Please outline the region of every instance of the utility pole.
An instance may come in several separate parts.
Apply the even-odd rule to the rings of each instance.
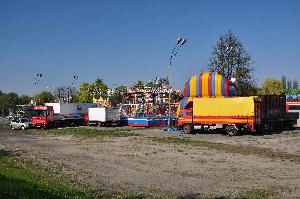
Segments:
[[[168,109],[168,126],[170,126],[171,122],[171,71],[172,59],[176,56],[180,49],[186,42],[187,40],[184,38],[179,37],[171,53],[170,60],[169,58],[168,73],[168,79],[169,83],[168,90],[168,98],[169,104]]]

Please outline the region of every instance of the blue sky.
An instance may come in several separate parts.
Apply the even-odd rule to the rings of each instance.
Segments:
[[[205,69],[213,47],[221,35],[225,34],[229,30],[235,33],[252,56],[256,69],[254,74],[259,84],[267,77],[280,78],[284,75],[293,80],[300,80],[300,1],[284,0],[280,1],[230,0],[194,0],[180,1],[154,0],[150,1],[142,0],[52,0],[46,1],[32,0],[0,0],[0,90],[7,92],[13,91],[19,94],[27,94],[31,95],[42,90],[50,90],[56,86],[71,85],[73,75],[78,75],[77,87],[82,81],[92,82],[98,77],[102,78],[111,88],[113,84],[122,85],[132,85],[134,81],[139,80],[147,81],[157,76],[166,76],[168,72],[168,62],[171,51],[178,37],[186,37],[188,41],[173,61],[172,70],[172,84],[182,90],[186,80],[192,75]],[[37,85],[33,85],[36,73],[42,73],[43,77]]]

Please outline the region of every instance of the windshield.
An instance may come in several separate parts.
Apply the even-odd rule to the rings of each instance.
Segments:
[[[22,120],[21,118],[21,123],[28,122],[28,119],[24,118]]]
[[[32,116],[47,116],[47,111],[45,110],[33,110]]]

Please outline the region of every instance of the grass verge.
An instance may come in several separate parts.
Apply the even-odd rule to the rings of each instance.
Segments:
[[[5,129],[9,129],[10,127],[10,125],[9,121],[1,121],[0,124],[0,128]]]
[[[253,189],[249,190],[243,191],[239,193],[239,197],[243,199],[263,199],[274,198],[276,196],[275,192],[271,191],[273,190],[257,189]]]
[[[62,184],[55,183],[44,176],[39,176],[36,170],[37,168],[25,162],[20,160],[20,158],[14,156],[8,151],[0,149],[0,198],[92,198],[85,193],[78,191],[74,190],[69,187],[61,185]]]
[[[57,168],[47,167],[41,165],[30,160],[26,160],[11,152],[0,148],[0,198],[11,199],[9,198],[19,199],[32,199],[47,198],[56,199],[67,198],[82,199],[91,198],[108,199],[106,198],[115,199],[134,199],[149,198],[149,196],[129,193],[125,194],[117,193],[99,193],[95,190],[93,190],[87,186],[82,184],[80,185],[63,175]]]
[[[283,152],[279,152],[273,151],[269,149],[250,146],[233,145],[229,144],[220,143],[216,143],[205,141],[198,141],[187,139],[178,138],[166,137],[160,138],[152,137],[151,140],[156,142],[163,143],[181,144],[198,147],[205,147],[217,150],[220,150],[229,153],[233,153],[245,155],[253,155],[275,159],[288,160],[293,162],[300,163],[300,155],[292,154]]]
[[[34,129],[29,131],[34,132],[39,134],[43,134],[62,135],[71,135],[75,136],[92,137],[121,137],[136,136],[134,133],[129,130],[99,130],[95,129],[77,128],[61,128],[63,129],[58,129],[40,130],[36,130]]]

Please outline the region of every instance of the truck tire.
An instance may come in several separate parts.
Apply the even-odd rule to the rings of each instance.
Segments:
[[[238,135],[238,128],[234,125],[229,125],[228,127],[227,125],[226,131],[229,136],[234,136]]]
[[[185,134],[188,134],[192,132],[192,126],[189,124],[184,124],[182,128],[182,132]]]
[[[11,129],[14,130],[15,130],[15,128],[12,124]]]
[[[25,130],[25,126],[21,126],[21,129],[24,130]]]

